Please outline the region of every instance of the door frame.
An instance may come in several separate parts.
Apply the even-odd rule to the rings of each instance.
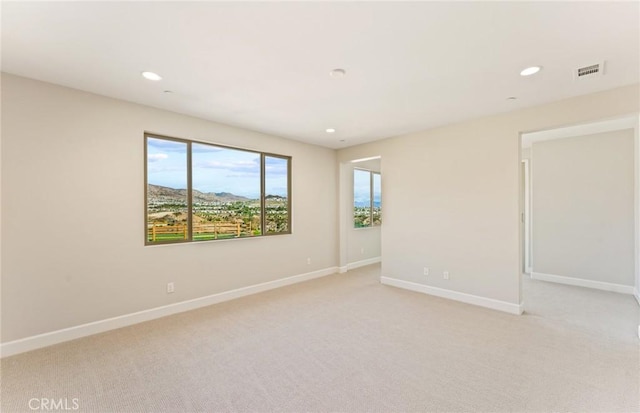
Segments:
[[[525,273],[530,274],[532,269],[531,257],[532,253],[531,234],[532,230],[531,225],[531,196],[532,194],[531,189],[530,170],[531,166],[530,159],[520,159],[523,167],[523,181],[524,185],[523,204],[523,226],[524,224],[523,238],[524,258],[523,269]]]

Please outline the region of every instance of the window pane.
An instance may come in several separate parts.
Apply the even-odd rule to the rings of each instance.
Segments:
[[[184,240],[188,238],[187,179],[187,143],[147,137],[147,225],[148,231],[147,238],[148,242],[162,242]]]
[[[261,235],[260,178],[260,153],[226,148],[203,144],[192,143],[193,233],[193,240],[225,239]]]
[[[373,208],[372,212],[373,226],[380,225],[382,221],[381,210],[381,175],[378,173],[372,173],[373,181]]]
[[[289,159],[270,156],[265,156],[265,229],[267,233],[286,233],[290,231],[289,224],[289,190],[288,186],[289,166]]]
[[[371,189],[370,172],[362,170],[354,169],[354,227],[358,228],[371,226],[370,208],[371,202]]]

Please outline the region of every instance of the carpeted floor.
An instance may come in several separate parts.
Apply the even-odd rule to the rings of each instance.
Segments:
[[[637,336],[638,308],[632,297],[525,280],[526,314],[516,316],[381,285],[376,265],[284,288],[3,359],[1,363],[2,413],[28,411],[30,398],[68,399],[68,409],[76,407],[71,401],[76,398],[78,412],[541,412],[634,412],[640,410],[640,356]],[[592,309],[570,308],[570,303],[579,303]]]

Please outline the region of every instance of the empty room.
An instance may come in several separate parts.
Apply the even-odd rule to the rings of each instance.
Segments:
[[[640,401],[640,2],[113,2],[3,1],[1,6],[0,412],[638,412]]]

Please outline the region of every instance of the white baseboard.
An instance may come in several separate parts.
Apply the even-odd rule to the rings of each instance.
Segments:
[[[638,289],[634,289],[634,290],[633,294],[635,298],[639,305],[640,305],[640,291],[639,293]]]
[[[532,272],[532,267],[526,267],[525,270],[526,274],[531,274]]]
[[[381,262],[381,258],[379,255],[378,257],[374,257],[372,258],[354,262],[350,263],[347,264],[347,270],[350,270],[369,265]]]
[[[339,267],[338,268],[338,273],[342,274],[347,272],[348,270],[348,265],[345,266]]]
[[[459,292],[425,285],[383,276],[380,280],[383,284],[440,297],[475,305],[518,315],[522,314],[524,307],[523,303],[516,304],[474,295]]]
[[[305,281],[336,273],[339,267],[330,267],[324,269],[236,289],[168,305],[102,320],[58,330],[0,344],[0,357],[5,357],[68,341],[151,320],[195,309],[246,296]]]
[[[531,278],[533,279],[564,284],[589,288],[625,294],[633,294],[635,290],[633,286],[610,283],[563,276],[536,272],[531,272]]]

